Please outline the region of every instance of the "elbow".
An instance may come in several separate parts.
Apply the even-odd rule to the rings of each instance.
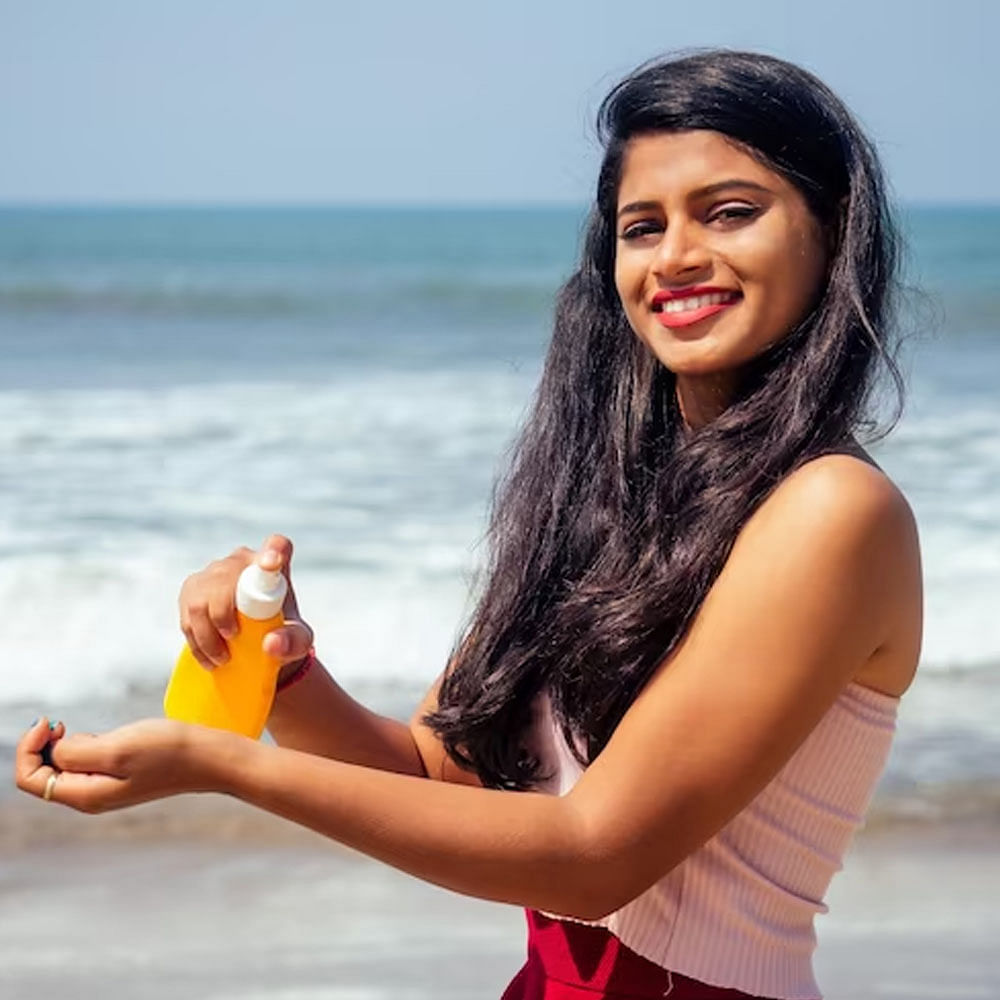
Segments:
[[[604,919],[622,908],[642,894],[649,886],[645,885],[632,887],[618,885],[608,889],[595,898],[589,901],[588,911],[589,916],[583,918],[595,921]]]
[[[580,905],[573,907],[575,912],[563,914],[566,916],[580,921],[593,922],[601,921],[615,912],[623,906],[625,901],[620,902],[606,899],[585,900]]]
[[[619,831],[609,831],[605,824],[583,822],[578,825],[573,861],[559,882],[560,888],[553,906],[544,909],[573,919],[590,922],[600,921],[624,907],[650,888],[676,866],[681,859],[667,856],[663,850],[650,851],[631,838],[615,835]]]
[[[592,922],[603,920],[635,899],[652,886],[665,873],[651,874],[644,872],[633,857],[623,857],[616,860],[607,858],[586,860],[562,881],[562,891],[557,893],[552,906],[543,907],[547,911],[578,920]]]
[[[614,913],[640,894],[642,890],[633,892],[615,887],[595,884],[590,886],[581,884],[575,891],[560,894],[558,899],[553,900],[553,905],[541,907],[547,912],[578,921],[595,922],[602,920]],[[602,882],[599,878],[594,882]]]

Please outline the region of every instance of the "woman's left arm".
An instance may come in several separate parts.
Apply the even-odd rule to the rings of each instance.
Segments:
[[[56,742],[52,760],[62,772],[54,784],[53,799],[86,811],[101,811],[184,791],[220,791],[306,826],[388,864],[461,893],[589,919],[600,918],[636,896],[717,832],[765,786],[806,738],[846,684],[919,602],[919,559],[913,518],[902,496],[880,472],[840,455],[807,464],[782,484],[747,524],[688,632],[634,702],[604,749],[567,796],[504,792],[437,782],[360,767],[253,742],[234,735],[160,720],[143,722],[99,737],[74,736]],[[18,748],[18,784],[39,795],[50,773],[37,757],[37,737]]]

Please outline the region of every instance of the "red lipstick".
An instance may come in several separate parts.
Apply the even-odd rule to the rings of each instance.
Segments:
[[[735,304],[741,299],[740,293],[733,290],[710,286],[690,286],[686,288],[670,290],[665,289],[656,293],[652,300],[651,307],[661,325],[670,328],[676,328],[688,326],[714,315]]]

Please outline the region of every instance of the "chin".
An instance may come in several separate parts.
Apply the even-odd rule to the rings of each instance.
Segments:
[[[663,366],[678,376],[699,377],[734,375],[765,350],[766,344],[755,348],[744,344],[741,350],[734,350],[734,345],[722,343],[716,337],[704,337],[684,341],[672,339],[669,343],[664,343],[662,337],[645,345]]]
[[[715,376],[735,371],[743,363],[721,356],[715,352],[685,350],[681,351],[672,350],[668,351],[651,349],[652,353],[662,365],[677,376],[698,377]]]

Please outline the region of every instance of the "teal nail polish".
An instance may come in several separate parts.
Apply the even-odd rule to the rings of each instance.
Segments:
[[[54,731],[56,727],[60,724],[59,721],[49,721],[49,730]]]

